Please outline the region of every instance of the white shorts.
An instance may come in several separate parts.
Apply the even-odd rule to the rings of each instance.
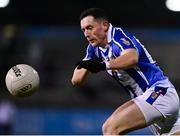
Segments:
[[[149,88],[144,94],[132,99],[138,106],[144,115],[147,125],[150,126],[151,131],[156,135],[168,134],[172,134],[178,131],[180,131],[180,117],[178,120],[179,106],[179,98],[177,93],[174,87],[163,87],[155,86],[150,88]]]

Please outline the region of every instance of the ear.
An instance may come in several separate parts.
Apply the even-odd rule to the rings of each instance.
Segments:
[[[107,32],[109,27],[109,22],[105,21],[104,20],[103,25],[105,32]]]

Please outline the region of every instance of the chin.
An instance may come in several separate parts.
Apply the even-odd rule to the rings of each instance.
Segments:
[[[96,43],[90,43],[93,47],[97,47],[99,45]]]

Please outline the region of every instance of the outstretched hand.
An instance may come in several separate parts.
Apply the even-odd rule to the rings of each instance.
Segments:
[[[96,73],[103,70],[106,70],[106,64],[103,62],[101,62],[97,60],[91,60],[93,59],[89,60],[82,60],[76,63],[77,69],[85,68],[86,69],[93,73]]]

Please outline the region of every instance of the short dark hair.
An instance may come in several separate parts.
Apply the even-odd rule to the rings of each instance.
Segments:
[[[99,8],[91,8],[84,10],[80,15],[80,20],[81,20],[86,17],[88,16],[92,16],[96,19],[103,19],[109,21],[109,20],[104,10]]]

